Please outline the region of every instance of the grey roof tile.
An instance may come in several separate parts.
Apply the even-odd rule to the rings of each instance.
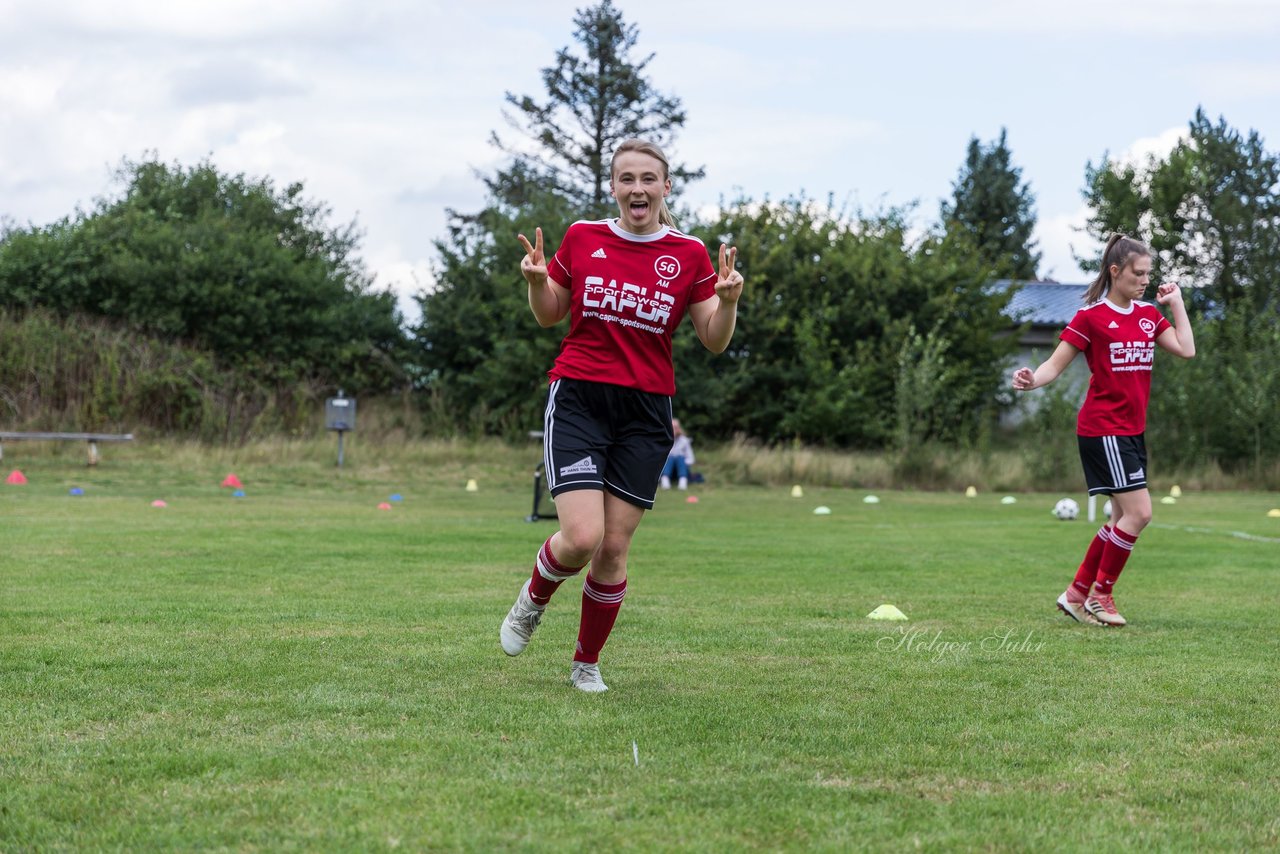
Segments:
[[[1013,296],[1005,310],[1005,314],[1019,323],[1030,321],[1033,325],[1053,326],[1065,326],[1084,304],[1083,297],[1088,288],[1088,284],[1073,284],[1050,282],[1013,282],[1007,279],[993,282],[993,286],[999,289],[1006,289],[1015,284],[1019,288]]]

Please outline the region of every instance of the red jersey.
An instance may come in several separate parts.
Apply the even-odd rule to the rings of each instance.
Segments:
[[[666,226],[654,234],[636,235],[622,230],[613,219],[593,222],[579,221],[570,226],[558,250],[548,264],[549,278],[571,291],[570,328],[549,376],[552,380],[570,378],[618,385],[669,396],[675,393],[671,338],[690,304],[713,297],[717,276],[703,242]]]
[[[1084,352],[1091,375],[1086,399],[1078,415],[1077,432],[1083,436],[1135,436],[1144,432],[1156,338],[1171,325],[1154,304],[1135,301],[1124,311],[1105,298],[1079,310],[1059,338]]]

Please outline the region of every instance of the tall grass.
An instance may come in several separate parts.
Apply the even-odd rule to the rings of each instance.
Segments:
[[[277,434],[240,443],[209,443],[161,436],[143,437],[133,444],[102,448],[104,459],[130,467],[149,465],[152,459],[163,458],[180,467],[204,470],[205,477],[268,468],[289,470],[300,482],[322,483],[337,475],[348,481],[393,477],[400,473],[427,471],[461,484],[475,477],[485,486],[521,487],[529,484],[543,453],[539,439],[509,442],[493,438],[469,439],[455,436],[421,437],[415,410],[378,400],[359,412],[357,431],[344,435],[345,468],[336,470],[337,438],[323,431],[319,409],[299,435]],[[1083,492],[1083,479],[1078,469],[1047,480],[1029,460],[1035,459],[1028,449],[1014,444],[985,452],[930,446],[916,452],[910,469],[903,467],[898,453],[869,451],[847,452],[798,446],[768,447],[741,437],[725,444],[698,443],[696,469],[712,485],[868,489],[918,489],[941,492],[960,492],[973,485],[981,492],[1060,492],[1067,495]],[[1227,472],[1214,462],[1165,468],[1156,455],[1151,465],[1153,492],[1164,493],[1175,483],[1188,490],[1215,491],[1275,487],[1255,483],[1251,472]],[[4,463],[21,467],[24,459],[83,458],[83,448],[62,443],[5,444]],[[1275,482],[1280,482],[1280,465],[1263,472]]]
[[[319,395],[317,389],[303,385],[275,389],[216,364],[209,355],[191,347],[143,336],[110,321],[83,317],[62,318],[41,309],[19,313],[0,309],[0,424],[11,430],[47,430],[178,433],[209,442],[232,442],[297,430]]]
[[[1001,492],[1053,491],[1074,492],[1082,489],[1083,481],[1077,456],[1067,465],[1044,465],[1038,454],[1054,452],[1037,447],[1033,437],[1007,438],[1001,447],[985,450],[926,445],[904,453],[885,451],[840,451],[799,446],[764,446],[741,436],[722,446],[698,448],[700,466],[708,476],[736,485],[845,487],[873,489],[921,489],[939,491],[961,491],[972,485],[980,491]],[[1156,448],[1151,465],[1153,490],[1163,491],[1175,483],[1198,491],[1254,488],[1273,489],[1280,483],[1280,463],[1264,470],[1260,480],[1250,472],[1227,472],[1212,460],[1163,468]],[[1074,434],[1069,434],[1071,452],[1074,457]]]
[[[333,457],[332,437],[325,435],[322,414],[327,389],[306,384],[276,389],[219,365],[200,350],[139,335],[107,321],[83,318],[64,319],[40,310],[19,313],[0,309],[0,429],[131,432],[145,441],[179,446],[193,441],[192,455],[267,462],[296,460],[327,466]],[[1043,405],[1019,430],[970,448],[910,443],[902,450],[842,451],[794,445],[766,446],[742,436],[720,446],[698,444],[703,473],[721,483],[776,486],[796,483],[813,486],[954,491],[972,485],[983,491],[1080,490],[1081,479],[1073,429],[1075,402],[1050,388]],[[479,404],[467,412],[451,413],[439,395],[406,392],[398,396],[358,399],[357,431],[346,436],[349,452],[389,465],[457,465],[482,459],[492,461],[494,471],[530,471],[540,456],[536,443],[523,438],[509,443],[477,437],[487,416]],[[1212,459],[1183,459],[1173,468],[1158,442],[1152,442],[1150,471],[1158,488],[1176,483],[1195,489],[1280,489],[1280,461],[1227,471]],[[519,437],[527,427],[512,423],[504,432]]]

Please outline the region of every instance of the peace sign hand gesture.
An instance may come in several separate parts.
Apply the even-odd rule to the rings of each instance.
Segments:
[[[519,234],[518,238],[525,250],[526,254],[521,262],[521,272],[530,286],[540,287],[546,284],[548,277],[547,263],[544,254],[542,230],[539,226],[535,231],[535,242],[532,246],[523,234]]]
[[[719,249],[719,264],[718,277],[714,287],[722,303],[731,304],[736,304],[741,296],[744,282],[743,276],[735,269],[737,252],[737,248],[728,248],[722,243]]]

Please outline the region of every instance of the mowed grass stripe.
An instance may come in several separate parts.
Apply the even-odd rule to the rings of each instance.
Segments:
[[[3,606],[0,610],[0,848],[470,849],[721,849],[1078,848],[1106,845],[1192,850],[1267,847],[1279,843],[1274,618],[1278,545],[1157,527],[1145,532],[1116,594],[1133,626],[1114,632],[1074,626],[1052,608],[1096,525],[1052,519],[1053,496],[1024,495],[1007,507],[997,497],[881,492],[881,505],[862,504],[863,490],[814,489],[794,500],[783,490],[705,487],[696,506],[666,492],[640,529],[631,559],[632,585],[601,666],[612,691],[590,698],[567,687],[581,583],[562,589],[527,653],[510,660],[497,649],[497,625],[553,523],[526,524],[528,492],[513,485],[469,494],[421,473],[417,482],[393,472],[326,486],[266,467],[247,483],[246,500],[200,484],[153,510],[153,487],[122,472],[80,499],[48,486],[0,491]],[[1196,494],[1157,510],[1157,522],[1269,535],[1265,494]],[[905,625],[867,621],[864,614],[888,601],[912,617]],[[374,509],[393,490],[407,497],[390,512]]]

